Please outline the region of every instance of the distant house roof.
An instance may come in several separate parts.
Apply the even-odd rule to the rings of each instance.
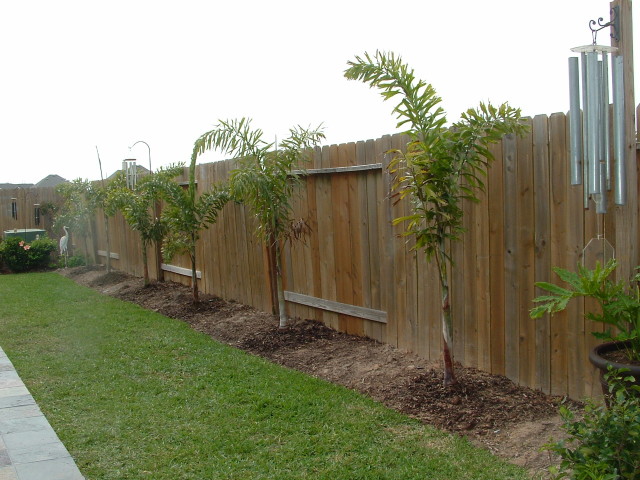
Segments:
[[[37,187],[41,188],[46,187],[54,187],[61,183],[67,182],[67,180],[60,176],[55,174],[52,174],[47,176],[34,185]]]
[[[36,184],[28,183],[30,184],[20,184],[4,183],[0,183],[0,189],[30,188],[34,187],[41,188],[54,187],[61,183],[67,182],[67,180],[60,176],[55,174],[52,174],[45,177]]]
[[[0,183],[0,189],[5,189],[26,188],[30,188],[34,186],[33,184],[20,184],[4,183]]]

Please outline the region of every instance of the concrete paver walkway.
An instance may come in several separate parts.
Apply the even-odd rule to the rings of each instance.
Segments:
[[[74,461],[42,413],[6,355],[0,346],[0,480],[84,480]]]

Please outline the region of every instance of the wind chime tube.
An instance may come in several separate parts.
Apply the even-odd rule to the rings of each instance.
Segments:
[[[625,125],[624,108],[625,102],[623,68],[623,57],[619,55],[613,57],[612,73],[613,105],[614,155],[614,202],[618,205],[626,205],[626,173],[625,150]]]
[[[570,173],[571,185],[580,185],[582,182],[582,135],[580,106],[579,71],[579,64],[578,57],[569,57],[570,105]]]
[[[603,70],[603,63],[600,59],[598,62],[598,129],[598,162],[601,162],[604,158],[604,112],[602,107],[604,103]],[[600,167],[599,169],[600,173],[602,170]]]
[[[587,91],[586,87],[587,83],[587,69],[586,67],[587,61],[586,52],[581,52],[581,66],[582,94],[583,115],[582,116],[582,153],[583,183],[583,209],[589,209],[589,194],[587,185],[588,183],[589,162],[587,160],[587,129],[588,110]]]
[[[135,189],[135,187],[137,183],[137,167],[135,162],[132,162],[131,167],[132,189]]]
[[[606,164],[603,160],[600,163],[600,176],[599,176],[601,184],[600,186],[601,190],[600,194],[595,195],[596,205],[596,213],[601,214],[607,213],[607,204],[606,181],[606,174],[605,172]]]
[[[601,73],[601,90],[602,94],[601,109],[602,126],[601,147],[602,154],[601,159],[605,164],[604,173],[606,181],[605,184],[605,191],[611,190],[611,168],[610,145],[610,126],[609,103],[609,61],[607,52],[603,52],[602,68]]]
[[[586,83],[588,109],[587,114],[587,161],[589,166],[587,190],[589,194],[596,194],[600,193],[600,168],[599,164],[600,144],[600,134],[599,130],[600,110],[599,66],[597,52],[587,52],[587,85]]]

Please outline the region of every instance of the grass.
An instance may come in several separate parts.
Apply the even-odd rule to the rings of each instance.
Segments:
[[[87,479],[280,479],[527,479],[525,471],[476,448],[463,439],[439,432],[393,411],[357,393],[272,364],[216,342],[183,323],[97,293],[54,273],[0,276],[0,343],[65,445]]]

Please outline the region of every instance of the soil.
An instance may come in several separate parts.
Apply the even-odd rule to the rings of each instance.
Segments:
[[[548,478],[547,468],[559,460],[540,448],[547,442],[565,437],[557,411],[562,402],[580,416],[583,405],[565,398],[548,396],[538,391],[516,385],[505,377],[486,373],[456,364],[457,386],[443,388],[441,365],[366,338],[343,334],[310,320],[292,320],[289,329],[279,329],[277,317],[244,305],[201,294],[200,303],[193,304],[189,287],[174,283],[155,283],[145,288],[141,279],[118,272],[105,273],[100,267],[78,267],[59,271],[63,275],[106,294],[135,303],[169,317],[179,319],[217,340],[280,364],[358,391],[390,407],[443,430],[465,436],[472,442],[513,463],[528,468],[533,478]]]
[[[616,363],[634,366],[640,366],[640,361],[634,359],[630,359],[626,351],[624,350],[614,350],[609,352],[602,354],[602,358]]]

